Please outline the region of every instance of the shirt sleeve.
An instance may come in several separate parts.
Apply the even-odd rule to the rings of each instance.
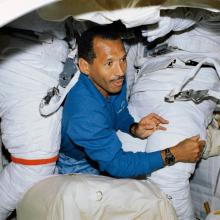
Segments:
[[[160,153],[160,152],[151,153],[147,153],[139,152],[141,153],[123,152],[122,149],[122,145],[114,129],[113,129],[108,126],[107,119],[103,113],[98,111],[95,107],[90,107],[90,111],[89,115],[86,108],[82,109],[75,114],[71,117],[67,131],[69,137],[78,145],[82,146],[89,157],[93,160],[97,161],[99,165],[101,170],[109,173],[110,175],[118,177],[130,177],[149,173],[164,166]]]
[[[135,153],[131,152],[124,152],[121,148],[117,153],[113,159],[113,160],[108,163],[100,163],[101,165],[100,166],[101,170],[106,171],[113,176],[118,177],[124,178],[133,177],[141,175],[149,174],[163,167],[164,167],[164,165],[162,157],[160,151],[153,152],[151,153],[139,152]]]

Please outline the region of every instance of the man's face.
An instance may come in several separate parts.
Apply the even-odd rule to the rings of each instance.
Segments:
[[[123,82],[125,78],[125,74],[127,66],[125,50],[121,39],[113,40],[108,40],[96,37],[93,42],[93,47],[96,57],[91,64],[87,63],[88,67],[88,71],[86,73],[93,82],[102,95],[106,97],[111,93],[116,93],[120,91],[122,87]]]

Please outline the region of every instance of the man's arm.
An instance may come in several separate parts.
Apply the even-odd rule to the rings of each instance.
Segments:
[[[121,148],[112,160],[104,163],[100,162],[100,167],[103,171],[107,171],[110,175],[118,177],[132,177],[142,175],[149,174],[167,165],[172,165],[178,162],[183,162],[194,163],[200,160],[204,145],[204,141],[200,141],[199,136],[196,136],[186,139],[179,143],[175,146],[168,148],[174,157],[174,161],[171,162],[167,159],[166,150],[158,151],[150,153],[139,152],[137,153],[127,152],[123,152]]]
[[[110,175],[120,177],[129,177],[141,175],[152,172],[163,167],[163,161],[160,152],[150,153],[143,153],[123,152],[121,143],[113,127],[112,129],[108,123],[108,119],[104,113],[105,109],[98,111],[95,106],[90,106],[89,113],[88,115],[88,109],[82,108],[75,114],[69,119],[68,124],[67,134],[72,141],[83,148],[88,156],[99,164],[101,170],[109,173]]]
[[[110,175],[118,177],[132,177],[147,174],[163,167],[166,163],[164,151],[159,151],[151,153],[140,152],[136,153],[130,152],[124,152],[122,149],[122,145],[114,129],[110,128],[107,124],[105,115],[101,113],[97,113],[97,109],[91,110],[89,115],[86,109],[81,109],[70,121],[68,132],[69,137],[78,145],[82,146],[89,157],[93,160],[98,162],[101,170],[109,173]],[[202,149],[202,144],[199,140],[199,137],[195,138],[187,139],[171,148],[171,152],[175,155],[176,162],[182,161],[183,162],[195,162],[199,160]]]

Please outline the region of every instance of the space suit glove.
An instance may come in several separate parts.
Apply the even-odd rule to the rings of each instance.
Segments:
[[[220,132],[219,123],[220,115],[215,115],[211,124],[208,126],[207,131],[207,140],[202,157],[204,159],[206,159],[210,157],[220,155]]]

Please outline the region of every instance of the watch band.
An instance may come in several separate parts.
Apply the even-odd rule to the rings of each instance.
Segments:
[[[132,137],[136,137],[134,133],[135,132],[131,132],[133,131],[133,127],[139,125],[137,124],[139,123],[136,122],[132,123],[129,127],[129,133]]]
[[[168,149],[165,149],[165,163],[169,166],[176,164],[175,163],[175,157],[170,150],[170,148],[166,148]]]

